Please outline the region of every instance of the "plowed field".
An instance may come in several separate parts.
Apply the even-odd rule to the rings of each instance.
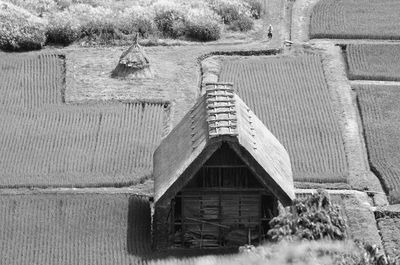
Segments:
[[[0,187],[40,186],[118,186],[134,183],[151,174],[152,166],[152,155],[160,140],[166,113],[162,104],[150,103],[103,103],[83,105],[67,105],[63,103],[63,89],[64,67],[62,58],[54,55],[34,56],[6,56],[0,60],[0,120]]]
[[[399,103],[400,99],[400,86],[368,85],[359,85],[354,87],[357,93],[357,97],[361,115],[370,166],[372,170],[379,178],[385,189],[389,194],[389,200],[392,202],[400,202],[400,133],[400,107]]]
[[[341,132],[331,104],[328,89],[325,81],[320,57],[315,55],[305,55],[297,57],[242,57],[234,59],[226,59],[223,64],[220,77],[221,81],[232,82],[239,95],[248,105],[274,135],[278,138],[288,151],[291,158],[294,180],[304,182],[335,183],[345,183],[348,170]]]
[[[397,0],[372,0],[368,1],[360,0],[320,0],[312,10],[310,26],[310,38],[328,38],[351,39],[400,39],[400,2]]]
[[[15,265],[25,265],[38,264],[42,265],[65,264],[79,264],[108,265],[142,264],[140,255],[147,254],[150,250],[150,209],[148,201],[144,198],[134,197],[124,194],[48,194],[32,195],[0,195],[0,264]]]
[[[364,44],[354,45],[352,44],[347,46],[346,51],[349,71],[348,74],[349,79],[356,80],[370,80],[393,81],[400,81],[400,45],[378,45]]]

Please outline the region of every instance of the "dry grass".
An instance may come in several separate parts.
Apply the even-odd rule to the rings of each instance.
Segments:
[[[315,6],[311,15],[310,38],[327,38],[350,39],[400,39],[400,18],[398,15],[400,12],[400,2],[396,0],[373,0],[369,1],[359,0],[321,0]]]
[[[294,180],[303,182],[336,183],[345,182],[348,171],[341,132],[331,105],[328,91],[325,81],[320,57],[313,55],[306,55],[297,57],[264,57],[252,58],[238,57],[224,60],[219,80],[233,83],[239,95],[287,149],[291,158]]]
[[[348,66],[349,70],[348,75],[350,80],[369,80],[392,81],[400,81],[400,45],[384,45],[352,44],[347,46],[346,50]]]
[[[374,173],[378,176],[392,203],[400,202],[400,167],[399,169],[400,161],[399,149],[400,147],[400,107],[398,103],[400,99],[400,86],[376,85],[358,85],[353,87],[357,93],[357,97],[361,115],[370,166]]]
[[[184,115],[194,104],[200,92],[199,88],[201,77],[199,58],[203,58],[211,53],[228,53],[244,51],[263,51],[271,48],[270,44],[252,43],[254,44],[220,45],[202,45],[143,47],[149,58],[153,77],[148,79],[124,80],[110,78],[110,74],[117,64],[120,55],[127,47],[78,48],[69,48],[62,51],[66,53],[67,71],[67,77],[66,101],[71,103],[104,100],[134,100],[157,101],[170,101],[172,105],[172,115],[171,119],[172,125],[176,125]]]

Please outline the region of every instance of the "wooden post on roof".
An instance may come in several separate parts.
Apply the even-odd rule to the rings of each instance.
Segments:
[[[111,77],[116,78],[125,79],[152,78],[152,72],[150,68],[150,62],[147,56],[142,48],[139,44],[139,37],[137,33],[134,39],[133,45],[128,48],[120,57],[118,64],[111,74]]]

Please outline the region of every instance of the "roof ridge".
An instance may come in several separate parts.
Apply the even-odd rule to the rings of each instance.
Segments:
[[[220,83],[210,83],[206,84],[205,94],[206,96],[206,103],[207,119],[209,135],[210,138],[219,137],[217,136],[223,135],[238,136],[237,123],[237,112],[235,95],[233,85],[232,83]]]

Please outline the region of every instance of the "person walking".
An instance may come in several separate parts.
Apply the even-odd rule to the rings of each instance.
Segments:
[[[268,30],[268,39],[271,40],[272,38],[272,34],[273,28],[271,24],[269,24],[268,28],[267,32]]]

